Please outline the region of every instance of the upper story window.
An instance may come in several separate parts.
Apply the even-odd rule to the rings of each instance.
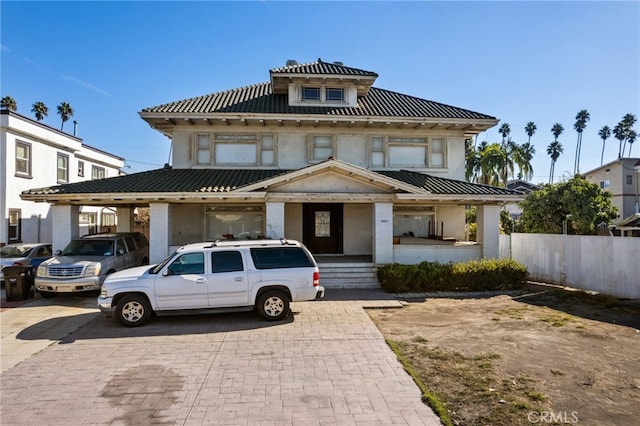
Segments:
[[[626,175],[626,184],[629,185],[633,184],[633,175]]]
[[[31,145],[26,143],[16,142],[15,155],[15,172],[17,176],[27,177],[31,177]]]
[[[375,136],[371,138],[371,155],[370,162],[371,166],[384,166],[385,164],[384,141],[384,137],[379,136]]]
[[[388,137],[384,147],[384,137],[371,137],[371,154],[370,165],[375,166],[406,167],[433,168],[445,168],[447,163],[446,158],[446,142],[444,138],[410,138]]]
[[[193,160],[195,165],[275,165],[277,157],[276,152],[276,139],[274,135],[268,134],[197,134],[195,138],[194,147],[195,154]]]
[[[69,181],[69,158],[66,154],[57,153],[57,182],[61,183],[65,183]]]
[[[301,90],[302,100],[319,101],[321,100],[320,96],[320,92],[321,92],[319,87],[309,87],[303,86]]]
[[[92,178],[93,180],[106,178],[105,177],[105,169],[102,167],[97,166],[93,165],[92,168]]]
[[[335,142],[334,137],[330,136],[322,135],[318,135],[314,136],[311,136],[309,153],[310,151],[309,160],[316,162],[319,161],[323,161],[335,156]]]
[[[84,168],[84,161],[78,161],[78,176],[80,177],[84,177],[85,173]]]
[[[344,96],[344,89],[342,88],[326,88],[325,95],[326,102],[327,101],[344,101],[345,97]]]

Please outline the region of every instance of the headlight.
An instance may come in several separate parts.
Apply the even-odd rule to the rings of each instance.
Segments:
[[[93,263],[88,265],[86,269],[85,276],[89,277],[92,276],[96,276],[100,275],[101,264],[99,263]]]
[[[108,291],[106,287],[104,286],[102,286],[100,296],[104,298],[107,298],[108,296]]]
[[[45,266],[40,265],[37,269],[37,276],[46,276],[47,274],[47,267]]]

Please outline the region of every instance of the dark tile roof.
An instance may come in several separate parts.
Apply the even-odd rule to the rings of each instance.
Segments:
[[[298,64],[270,69],[271,74],[277,73],[292,74],[305,74],[328,75],[355,76],[363,76],[376,77],[379,75],[373,72],[355,68],[345,66],[339,63],[335,63],[324,62],[320,58],[315,62],[302,64]]]
[[[405,170],[398,171],[380,171],[376,172],[389,177],[401,181],[426,190],[434,194],[441,195],[523,195],[519,191],[515,191],[503,188],[486,185],[470,183],[469,182],[437,177],[421,173]]]
[[[273,94],[270,82],[259,84],[187,99],[143,109],[142,112],[194,114],[223,113],[299,114],[314,114],[328,116],[383,117],[449,118],[454,119],[495,119],[495,117],[464,109],[387,90],[372,87],[367,96],[358,97],[358,105],[354,107],[338,107],[334,106],[320,107],[289,106],[287,94]]]
[[[166,168],[122,176],[67,184],[44,188],[36,188],[22,192],[32,195],[54,194],[58,195],[69,194],[144,193],[206,193],[229,192],[235,189],[281,175],[286,174],[294,170],[219,169],[179,169]],[[518,192],[496,187],[437,177],[410,171],[403,170],[399,171],[382,171],[374,172],[426,190],[437,195],[522,195]]]

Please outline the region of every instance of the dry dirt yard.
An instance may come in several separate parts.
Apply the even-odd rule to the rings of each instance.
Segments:
[[[625,425],[640,424],[640,303],[621,302],[609,297],[546,287],[532,287],[528,293],[518,296],[452,299],[432,298],[410,303],[403,309],[370,310],[369,314],[391,345],[397,347],[426,389],[445,405],[451,424],[470,425],[517,425],[546,424]]]

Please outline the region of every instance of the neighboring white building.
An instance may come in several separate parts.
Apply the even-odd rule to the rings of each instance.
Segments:
[[[602,190],[612,193],[612,203],[618,210],[620,220],[627,218],[639,212],[640,206],[640,158],[620,158],[581,175],[589,182],[599,185]]]
[[[319,60],[309,64],[292,63],[269,71],[271,81],[143,109],[139,116],[172,141],[172,165],[165,168],[98,181],[32,189],[21,194],[24,200],[53,203],[57,234],[53,242],[71,239],[74,227],[69,225],[81,205],[118,206],[118,229],[124,231],[131,230],[135,207],[149,207],[151,262],[158,262],[177,246],[192,242],[225,239],[287,238],[301,240],[316,255],[363,257],[374,263],[415,263],[425,260],[446,262],[498,256],[500,207],[525,198],[519,191],[465,182],[465,140],[498,124],[495,117],[374,87],[377,73]],[[478,206],[478,244],[465,242],[465,208],[468,204]]]
[[[22,200],[19,194],[29,189],[118,176],[124,164],[124,159],[84,144],[81,139],[4,108],[0,113],[0,170],[0,209],[3,219],[0,223],[0,244],[19,242],[52,242],[52,218],[49,204]],[[99,231],[101,225],[115,227],[116,211],[108,206],[90,207],[82,206],[77,217],[77,233],[82,234]]]

